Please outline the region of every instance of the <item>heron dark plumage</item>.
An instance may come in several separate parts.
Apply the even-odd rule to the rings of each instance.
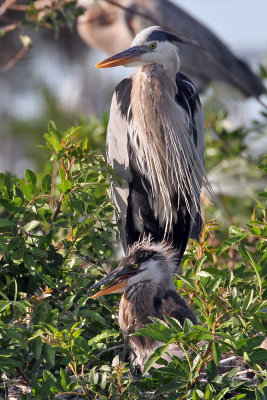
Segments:
[[[120,6],[128,8],[128,11],[108,2],[102,1],[95,2],[89,6],[88,0],[79,0],[79,5],[84,6],[87,12],[78,19],[78,31],[83,40],[88,44],[104,51],[108,54],[114,54],[128,47],[136,34],[143,29],[153,24],[160,24],[176,34],[196,40],[202,48],[197,51],[189,47],[181,47],[181,58],[183,62],[183,72],[191,77],[197,85],[198,89],[206,87],[212,81],[218,81],[223,82],[237,89],[246,96],[253,96],[258,97],[266,91],[260,79],[256,76],[245,62],[236,57],[226,44],[203,24],[175,4],[167,0],[115,0]],[[202,49],[209,49],[208,53]]]
[[[146,239],[141,242],[137,242],[127,251],[126,255],[121,261],[118,268],[94,285],[91,289],[95,289],[104,284],[112,282],[110,285],[96,293],[92,298],[94,298],[111,293],[123,293],[120,303],[119,310],[119,324],[124,336],[131,335],[151,321],[149,317],[154,316],[163,319],[164,314],[176,318],[183,325],[186,318],[197,324],[197,320],[193,313],[186,303],[179,295],[176,291],[173,280],[176,268],[177,258],[176,251],[169,245],[163,242],[153,243],[148,239]],[[130,336],[129,341],[132,357],[133,365],[142,371],[145,363],[154,350],[160,345],[160,342],[148,338],[137,336]],[[172,352],[179,354],[179,348],[173,346]]]
[[[180,59],[177,45],[193,45],[193,43],[180,38],[157,27],[151,27],[142,31],[137,35],[130,48],[97,64],[98,69],[120,65],[140,67],[136,72],[117,86],[112,101],[107,136],[107,158],[119,179],[112,177],[111,182],[112,197],[116,208],[122,242],[125,249],[143,237],[151,235],[154,241],[168,240],[177,248],[178,262],[184,253],[189,237],[198,238],[202,225],[200,210],[200,194],[203,184],[208,186],[204,168],[204,117],[198,94],[192,82],[180,72]]]

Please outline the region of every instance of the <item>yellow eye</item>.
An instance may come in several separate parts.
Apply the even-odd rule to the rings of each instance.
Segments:
[[[139,266],[136,262],[134,265],[133,263],[133,268],[135,269],[139,268]]]
[[[157,43],[155,42],[154,42],[150,44],[150,48],[153,49],[155,49],[157,47]]]

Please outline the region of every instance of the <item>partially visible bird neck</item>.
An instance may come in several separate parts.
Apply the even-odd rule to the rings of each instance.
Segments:
[[[173,81],[176,82],[176,76],[177,74],[180,70],[180,62],[179,51],[177,47],[174,47],[174,51],[170,54],[170,56],[165,58],[162,63],[163,66],[166,71]]]
[[[119,311],[119,325],[122,332],[124,336],[134,333],[151,321],[149,317],[152,316],[157,316],[154,306],[153,299],[154,297],[152,293],[155,292],[151,286],[144,283],[142,285],[138,284],[134,285],[127,290],[122,297],[120,302]]]
[[[168,136],[169,132],[163,124],[163,120],[162,116],[165,108],[169,114],[173,102],[175,106],[175,96],[177,92],[177,87],[175,83],[166,71],[164,67],[157,64],[151,64],[142,68],[135,73],[133,77],[132,96],[132,119],[130,127],[130,143],[136,158],[137,166],[141,173],[145,176],[152,188],[152,193],[157,193],[159,195],[149,200],[155,216],[159,221],[160,227],[164,229],[166,234],[171,232],[177,213],[172,202],[173,195],[176,187],[178,187],[177,183],[174,179],[177,173],[171,166],[176,166],[177,161],[173,163],[173,157],[177,157],[177,154],[169,155],[169,151],[174,147],[170,146],[166,147],[166,143],[171,143]],[[185,116],[181,115],[181,120]]]

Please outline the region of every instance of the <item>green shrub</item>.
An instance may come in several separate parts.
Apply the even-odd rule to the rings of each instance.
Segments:
[[[162,321],[154,318],[148,326],[137,333],[154,338],[164,338],[164,343],[149,359],[146,366],[147,375],[132,378],[128,362],[119,361],[123,339],[117,325],[118,296],[109,296],[92,301],[87,289],[108,271],[115,257],[112,251],[117,233],[113,217],[113,209],[108,196],[108,175],[113,172],[106,165],[103,157],[88,151],[88,143],[80,128],[73,128],[62,134],[51,122],[45,138],[49,159],[44,173],[36,174],[29,170],[25,170],[25,179],[19,179],[8,174],[0,174],[0,369],[7,382],[21,376],[32,392],[20,395],[22,399],[72,399],[76,398],[99,399],[220,399],[265,399],[267,395],[266,367],[267,351],[259,347],[266,333],[266,296],[267,238],[266,213],[262,204],[258,204],[246,229],[230,227],[229,236],[222,241],[218,239],[222,234],[212,220],[206,222],[200,244],[191,241],[183,261],[183,272],[176,280],[178,292],[186,296],[198,317],[199,325],[193,326],[188,320],[183,328],[172,317]],[[175,358],[169,364],[160,358],[167,345],[174,342],[178,342],[187,356],[182,360]],[[162,365],[158,370],[151,367],[155,361]],[[0,390],[4,391],[7,383],[1,383]],[[233,361],[225,366],[225,358]],[[267,173],[266,163],[261,168]],[[266,191],[260,197],[266,200]]]

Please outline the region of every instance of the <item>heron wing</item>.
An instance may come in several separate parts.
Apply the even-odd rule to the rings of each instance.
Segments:
[[[186,46],[180,46],[180,54],[182,62],[182,70],[194,80],[199,88],[204,87],[211,81],[216,80],[222,81],[237,88],[246,96],[253,96],[257,97],[264,93],[265,89],[260,79],[254,74],[246,63],[236,57],[224,43],[212,32],[203,24],[176,5],[167,0],[130,0],[127,5],[133,10],[148,15],[151,19],[129,12],[126,13],[126,19],[129,28],[134,36],[143,29],[151,25],[158,25],[177,34],[197,41],[202,48],[194,48]]]
[[[177,319],[183,327],[186,318],[190,320],[194,324],[198,324],[197,319],[185,301],[176,291],[172,290],[168,290],[160,300],[158,304],[154,304],[157,308],[157,312],[162,316],[166,315]]]
[[[107,160],[108,162],[114,170],[114,174],[110,178],[110,182],[111,194],[115,207],[118,224],[119,229],[124,250],[127,248],[128,239],[127,238],[127,230],[126,226],[127,222],[129,185],[132,180],[132,175],[129,164],[128,139],[127,115],[129,106],[131,87],[131,78],[125,79],[117,86],[111,102],[110,117],[108,126],[106,143],[107,145]]]
[[[177,73],[176,82],[178,88],[178,92],[176,96],[176,101],[186,112],[188,116],[188,121],[189,131],[193,140],[200,162],[204,168],[205,139],[204,116],[199,97],[196,89],[192,81],[182,73]],[[202,219],[200,209],[200,191],[198,191],[197,198],[197,207],[193,205],[191,213],[191,223],[190,238],[198,240],[202,227]],[[198,185],[202,186],[202,182],[200,180]]]

